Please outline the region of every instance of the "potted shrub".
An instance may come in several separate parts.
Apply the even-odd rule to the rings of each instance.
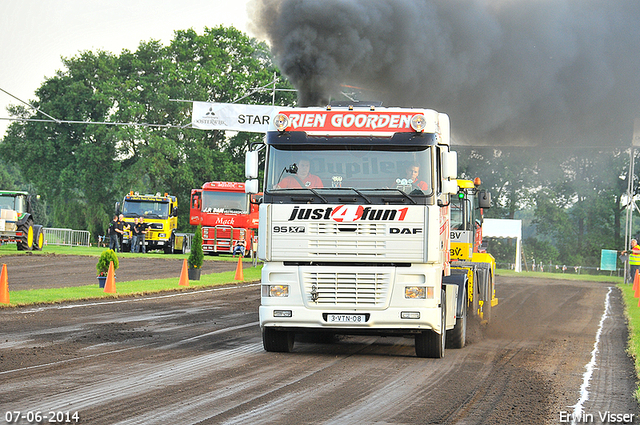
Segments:
[[[192,243],[191,250],[190,254],[187,261],[188,263],[188,276],[189,280],[200,280],[201,270],[204,258],[204,254],[202,248],[202,225],[197,225]]]
[[[99,287],[104,289],[109,268],[110,262],[113,261],[114,267],[114,272],[119,266],[118,258],[116,254],[111,248],[102,252],[96,265],[97,275],[99,282]]]

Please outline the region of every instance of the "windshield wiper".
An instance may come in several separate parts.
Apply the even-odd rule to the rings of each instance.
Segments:
[[[360,196],[369,204],[370,204],[373,202],[359,190],[355,188],[351,187],[343,187],[339,189],[344,189],[351,190],[358,194]]]
[[[308,190],[321,199],[324,203],[328,203],[328,200],[316,191],[315,189],[311,188],[304,187],[301,189]],[[293,189],[296,190],[297,190],[297,188]]]
[[[373,188],[367,190],[378,191],[391,191],[398,192],[405,198],[409,200],[412,204],[417,205],[417,203],[410,195],[399,189],[395,188]]]

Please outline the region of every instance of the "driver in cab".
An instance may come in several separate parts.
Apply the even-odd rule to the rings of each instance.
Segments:
[[[275,187],[280,189],[289,188],[323,188],[323,183],[319,177],[310,173],[310,161],[307,159],[300,159],[297,165],[297,169],[293,175],[287,176]]]
[[[409,185],[413,188],[417,188],[423,191],[428,191],[428,186],[426,182],[422,180],[419,176],[420,168],[420,164],[414,163],[407,167],[406,172],[406,180],[404,181],[398,178],[397,183],[400,185]]]

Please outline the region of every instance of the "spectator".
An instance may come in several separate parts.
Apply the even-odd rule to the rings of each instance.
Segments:
[[[640,246],[635,238],[630,241],[631,249],[629,253],[630,278],[630,282],[633,282],[635,275],[636,271],[640,271]]]
[[[232,257],[235,257],[236,253],[237,254],[241,256],[244,257],[245,253],[245,241],[242,239],[236,241],[233,248]]]
[[[140,227],[139,226],[138,242],[139,240],[140,247],[138,252],[146,253],[145,237],[147,233],[147,230],[149,226],[148,224],[144,223],[144,219],[143,217],[139,217],[139,219],[138,223]]]
[[[120,214],[118,218],[117,225],[118,223],[118,234],[119,252],[122,252],[123,238],[125,231],[129,231],[130,226],[126,223],[124,221],[124,215]]]
[[[108,227],[107,233],[110,239],[109,244],[109,249],[111,249],[118,253],[120,248],[119,243],[119,239],[118,216],[114,215],[113,219],[110,223]]]
[[[139,252],[139,243],[140,227],[139,220],[138,218],[134,218],[134,222],[132,226],[131,227],[131,253],[135,253]]]

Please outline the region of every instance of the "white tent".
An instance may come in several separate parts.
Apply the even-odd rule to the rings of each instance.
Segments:
[[[516,238],[516,247],[515,270],[517,272],[521,272],[521,249],[522,227],[522,220],[500,219],[484,219],[482,229],[483,237],[512,238]]]

